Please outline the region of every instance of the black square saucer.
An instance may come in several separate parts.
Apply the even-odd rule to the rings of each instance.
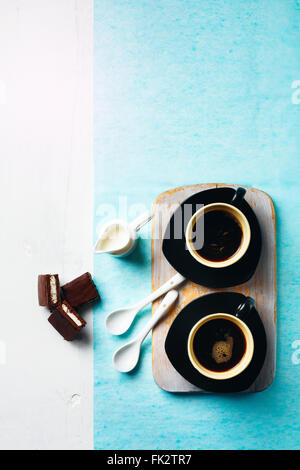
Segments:
[[[235,189],[226,187],[210,189],[199,192],[186,199],[176,210],[171,217],[166,229],[162,245],[162,250],[164,255],[173,268],[187,279],[196,283],[207,287],[220,288],[229,287],[245,283],[251,278],[255,271],[260,257],[262,242],[260,227],[255,214],[247,202],[243,199],[237,207],[246,217],[249,223],[251,232],[251,240],[247,251],[243,257],[233,265],[223,268],[213,268],[205,266],[195,260],[186,247],[185,233],[189,219],[185,220],[185,217],[181,217],[184,205],[190,205],[191,212],[190,217],[198,210],[200,204],[207,205],[216,202],[230,203],[236,193]],[[182,237],[176,238],[174,232],[174,222],[180,220],[182,225],[181,229]]]
[[[173,322],[167,336],[165,343],[165,350],[168,357],[174,368],[188,381],[198,387],[206,391],[223,393],[238,392],[247,390],[257,377],[263,365],[265,359],[267,346],[265,329],[257,310],[253,308],[247,318],[243,319],[249,328],[253,336],[254,344],[254,351],[252,359],[247,368],[239,375],[230,379],[220,380],[211,379],[203,375],[197,370],[193,366],[189,358],[187,345],[190,332],[196,323],[205,316],[214,313],[226,313],[233,314],[241,303],[245,301],[246,297],[242,294],[229,292],[205,295],[191,302],[182,309]]]

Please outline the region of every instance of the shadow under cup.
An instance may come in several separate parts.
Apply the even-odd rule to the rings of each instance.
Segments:
[[[186,231],[186,242],[187,248],[192,256],[200,263],[209,267],[216,268],[223,268],[232,265],[241,259],[248,249],[251,237],[251,232],[249,223],[246,217],[238,208],[231,204],[225,203],[213,203],[203,207],[197,211],[189,221]]]
[[[187,347],[189,358],[193,366],[203,375],[212,379],[219,380],[223,380],[233,378],[243,372],[248,366],[252,360],[254,349],[254,342],[252,334],[247,325],[238,317],[230,314],[222,313],[214,313],[216,314],[207,315],[195,324],[189,335]]]

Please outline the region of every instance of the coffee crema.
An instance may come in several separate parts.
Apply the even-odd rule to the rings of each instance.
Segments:
[[[220,318],[210,320],[203,324],[196,333],[193,342],[193,350],[196,357],[200,364],[207,369],[214,372],[224,372],[230,370],[238,364],[244,356],[246,349],[246,340],[243,331],[233,322],[229,320]]]
[[[197,223],[204,223],[204,243],[202,249],[196,250],[199,255],[205,259],[216,262],[226,260],[233,256],[238,250],[241,245],[243,237],[243,231],[238,221],[229,213],[223,210],[213,210],[206,213],[195,223],[194,228],[195,233],[197,233]]]

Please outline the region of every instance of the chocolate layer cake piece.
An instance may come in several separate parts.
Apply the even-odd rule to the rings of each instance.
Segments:
[[[48,320],[53,327],[63,336],[66,341],[71,341],[75,338],[78,333],[86,324],[85,320],[65,301],[64,301],[53,310]]]
[[[56,274],[46,274],[44,275],[38,275],[38,298],[40,306],[45,306],[51,309],[61,303],[59,276]]]
[[[67,302],[76,308],[85,304],[99,299],[100,297],[96,287],[89,272],[88,272],[62,286],[63,295]]]

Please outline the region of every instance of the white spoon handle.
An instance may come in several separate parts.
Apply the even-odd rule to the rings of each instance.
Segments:
[[[165,314],[178,297],[178,292],[175,290],[171,290],[171,291],[167,293],[163,300],[161,302],[154,315],[153,315],[139,334],[136,339],[140,341],[141,344],[148,334],[152,329]]]
[[[129,224],[131,228],[135,231],[141,230],[140,229],[140,228],[152,219],[154,214],[152,211],[148,211],[142,214]]]
[[[144,299],[135,305],[136,313],[137,313],[147,305],[151,303],[170,290],[176,287],[182,283],[186,280],[181,274],[178,273],[175,275],[165,283],[152,293]]]

